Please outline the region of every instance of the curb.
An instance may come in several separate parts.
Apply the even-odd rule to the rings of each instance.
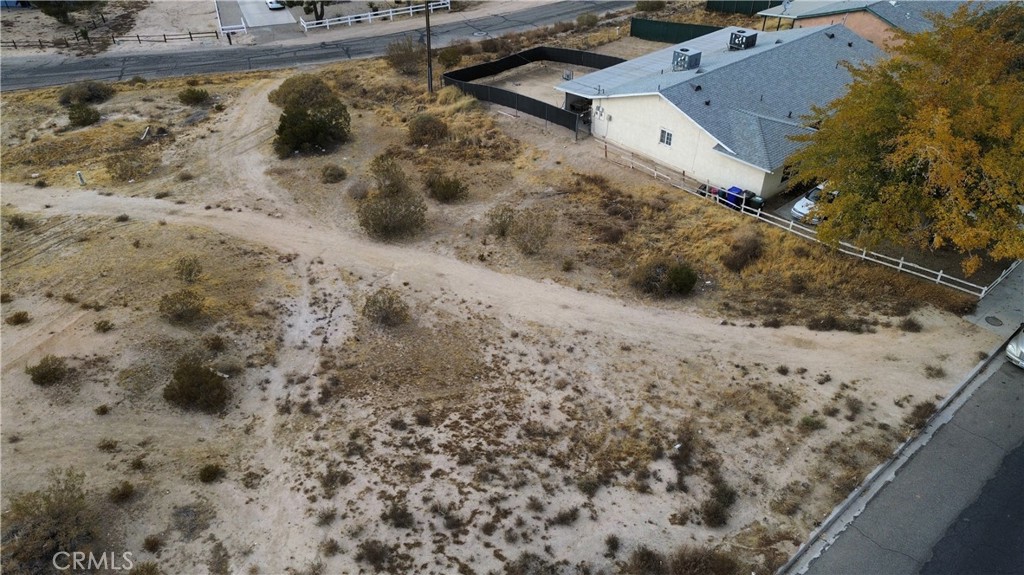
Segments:
[[[987,358],[979,363],[938,407],[922,428],[921,432],[902,443],[887,460],[874,469],[850,495],[840,503],[810,535],[785,564],[776,571],[775,575],[795,575],[805,572],[811,561],[825,552],[845,529],[826,539],[824,535],[838,523],[841,517],[857,504],[861,504],[861,510],[850,519],[851,523],[886,485],[895,477],[895,473],[922,447],[928,442],[937,430],[947,422],[936,423],[940,417],[947,414],[951,415],[960,407],[950,410],[952,404],[963,395],[981,373],[993,364],[997,358],[1001,360],[1001,352],[1016,334],[1017,330],[990,352]],[[820,543],[826,544],[808,562],[799,569],[794,569],[814,547]]]

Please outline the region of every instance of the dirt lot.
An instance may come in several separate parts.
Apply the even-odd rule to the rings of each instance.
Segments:
[[[913,411],[947,394],[997,340],[946,310],[968,306],[961,296],[831,254],[613,165],[564,131],[495,114],[449,91],[435,98],[379,61],[330,66],[319,71],[351,109],[354,139],[328,156],[277,159],[270,146],[280,111],[266,99],[287,72],[196,78],[214,97],[214,106],[196,110],[177,101],[184,80],[119,85],[96,126],[69,131],[55,90],[3,95],[3,317],[25,311],[28,322],[3,325],[2,445],[4,502],[44,484],[48,469],[72,466],[86,473],[86,487],[109,528],[98,536],[105,547],[158,563],[163,572],[334,573],[373,571],[432,573],[521,572],[530,561],[557,564],[562,572],[629,572],[641,545],[665,553],[683,544],[712,547],[740,562],[735,573],[770,573],[849,490],[911,432]],[[469,199],[450,206],[429,200],[426,231],[412,239],[390,243],[372,241],[359,228],[353,191],[364,184],[369,160],[385,151],[398,158],[417,188],[427,167],[442,167],[468,183]],[[197,355],[227,378],[232,400],[220,416],[181,411],[162,398],[179,359]],[[664,252],[686,260],[700,275],[699,287],[686,299],[653,300],[628,287],[636,262]],[[535,256],[486,231],[489,210],[504,202],[556,223],[552,237]],[[390,330],[371,323],[360,314],[367,296],[384,285],[397,290],[411,309],[411,323]],[[405,122],[425,109],[445,119],[451,131],[447,142],[432,148],[407,146]],[[173,325],[160,315],[160,298],[188,287],[206,302],[202,319]],[[48,354],[65,357],[74,371],[64,384],[34,386],[24,370]],[[738,238],[756,235],[761,254],[736,272],[721,263]],[[119,182],[111,158],[145,159],[139,178]],[[195,256],[203,272],[189,284],[177,270],[184,256]],[[350,174],[341,184],[324,184],[319,172],[329,162]],[[115,505],[106,494],[125,479],[135,486],[134,496]],[[224,477],[205,484],[196,475],[207,463],[222,466]],[[807,329],[818,320],[852,331]],[[138,142],[146,126],[167,134]]]

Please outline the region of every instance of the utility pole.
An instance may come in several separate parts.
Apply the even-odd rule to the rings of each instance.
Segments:
[[[424,4],[425,10],[424,10],[426,22],[426,47],[427,69],[427,81],[428,93],[433,94],[433,85],[432,64],[431,47],[430,14],[430,0],[426,0]]]

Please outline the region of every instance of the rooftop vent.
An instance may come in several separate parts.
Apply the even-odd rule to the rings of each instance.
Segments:
[[[730,34],[729,46],[730,50],[742,50],[752,48],[756,43],[757,33],[753,31],[743,30],[737,30]]]
[[[683,47],[673,52],[672,69],[676,71],[690,70],[699,67],[701,59],[701,51]]]
[[[828,32],[824,35],[826,35],[826,37],[830,39],[834,39],[835,38],[835,34],[831,32]]]

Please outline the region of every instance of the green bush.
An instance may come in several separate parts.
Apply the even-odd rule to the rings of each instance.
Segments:
[[[173,323],[189,323],[198,319],[204,311],[205,301],[201,295],[191,289],[184,289],[166,294],[160,299],[159,306],[160,313]]]
[[[178,258],[175,263],[175,273],[178,278],[187,283],[194,283],[199,279],[203,272],[203,268],[197,255],[192,254]]]
[[[540,253],[547,244],[554,231],[555,219],[551,213],[534,210],[529,210],[516,215],[509,233],[514,244],[524,255],[534,255]]]
[[[402,299],[398,292],[390,288],[384,287],[368,296],[362,310],[363,315],[370,320],[381,325],[392,327],[405,323],[410,319],[409,307]]]
[[[425,64],[425,47],[421,45],[414,43],[411,38],[407,37],[392,43],[387,46],[385,56],[386,62],[395,70],[404,75],[414,75],[418,73]]]
[[[738,496],[736,491],[726,483],[722,477],[716,474],[711,481],[712,489],[708,499],[704,501],[701,507],[701,513],[703,521],[706,526],[714,528],[726,525],[729,517],[729,509],[735,502]]]
[[[689,294],[698,279],[696,273],[683,263],[674,258],[664,257],[649,258],[635,270],[631,276],[630,281],[631,285],[642,292],[660,297],[680,296]]]
[[[100,531],[97,512],[88,502],[83,487],[85,475],[69,468],[51,471],[49,483],[39,490],[11,496],[9,508],[4,515],[4,541],[3,548],[4,572],[17,573],[50,573],[53,568],[52,560],[57,552],[70,553],[94,548]]]
[[[167,401],[184,409],[202,411],[208,413],[215,413],[223,411],[227,405],[231,395],[224,378],[202,363],[199,357],[187,355],[180,358],[173,373],[172,381],[164,388],[163,396]]]
[[[459,47],[451,46],[441,50],[438,54],[438,62],[447,69],[457,66],[461,61],[463,56],[462,51]]]
[[[101,116],[100,112],[94,108],[86,104],[72,104],[68,111],[69,124],[74,127],[82,127],[94,124],[100,120]]]
[[[268,98],[270,102],[284,109],[291,107],[299,107],[310,108],[333,104],[338,99],[330,88],[320,77],[310,74],[298,74],[287,79],[276,89],[269,94]]]
[[[343,167],[333,164],[326,164],[321,171],[321,182],[327,184],[331,184],[340,182],[346,179],[347,175],[347,171]]]
[[[347,141],[350,135],[351,119],[346,107],[335,97],[331,101],[311,107],[296,104],[287,106],[281,115],[273,144],[275,151],[280,158],[284,159],[296,152],[307,153],[323,153]]]
[[[576,24],[577,28],[582,30],[591,28],[598,24],[598,15],[589,13],[585,13],[578,16],[576,20]]]
[[[427,205],[421,195],[410,192],[395,194],[386,194],[378,191],[361,201],[357,209],[358,220],[361,227],[371,236],[378,239],[390,239],[411,236],[418,232],[425,226]]]
[[[408,140],[411,145],[418,146],[429,145],[443,140],[448,137],[449,129],[447,123],[442,119],[432,114],[426,113],[422,113],[413,117],[408,124]]]
[[[32,383],[42,386],[48,386],[61,383],[69,376],[71,371],[64,358],[49,354],[42,358],[38,364],[34,366],[26,367],[25,372],[30,376]]]
[[[111,85],[97,81],[85,81],[67,86],[60,91],[58,97],[59,103],[64,106],[70,106],[76,104],[94,104],[101,103],[111,98],[114,94],[115,90]]]
[[[188,87],[178,93],[178,99],[183,104],[191,106],[198,106],[206,104],[210,101],[210,95],[207,90],[193,87]]]
[[[390,524],[395,528],[408,529],[412,528],[415,523],[414,517],[404,502],[394,502],[381,514],[381,519]]]
[[[487,221],[487,233],[494,235],[501,238],[506,237],[511,229],[516,218],[516,211],[510,204],[499,204],[488,211],[486,215]]]
[[[445,174],[437,170],[432,170],[425,175],[424,180],[428,196],[442,203],[450,203],[462,200],[468,197],[468,188],[458,177]]]
[[[410,188],[408,178],[404,171],[394,158],[385,154],[380,154],[373,159],[370,164],[369,171],[375,182],[377,190],[384,195],[399,195],[409,192]]]
[[[798,429],[803,432],[806,433],[826,428],[826,422],[821,418],[811,415],[807,415],[802,417],[798,424]]]

